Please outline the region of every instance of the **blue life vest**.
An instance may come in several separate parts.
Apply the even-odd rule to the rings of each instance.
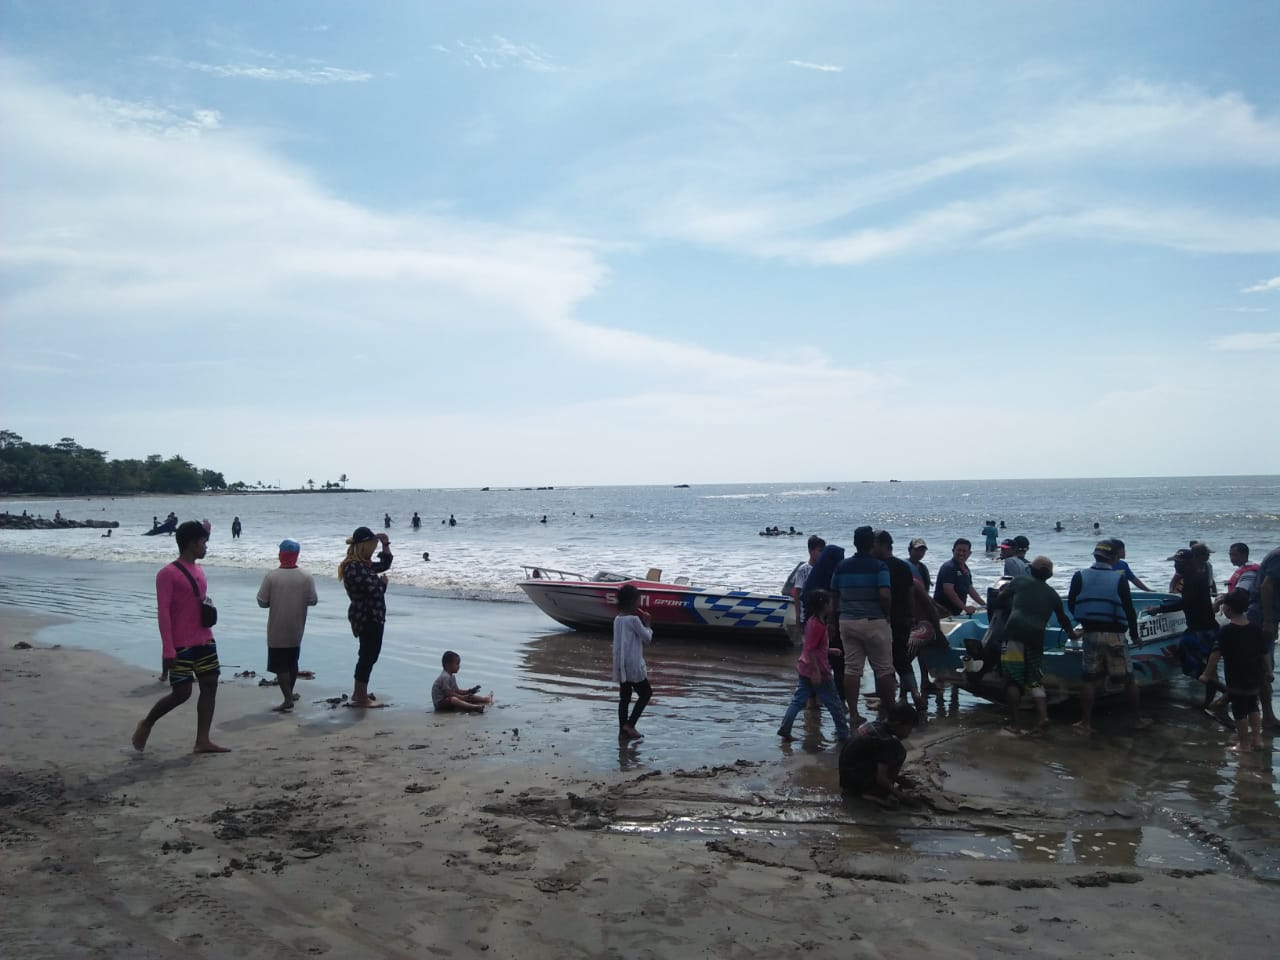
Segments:
[[[1074,602],[1073,612],[1077,620],[1098,623],[1127,624],[1127,615],[1119,595],[1120,585],[1124,578],[1124,571],[1091,567],[1080,570],[1081,589]]]

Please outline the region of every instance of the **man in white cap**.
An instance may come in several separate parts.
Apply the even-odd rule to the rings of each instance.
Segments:
[[[296,540],[284,539],[279,546],[279,566],[266,574],[257,595],[259,607],[268,609],[267,634],[268,657],[266,671],[276,674],[283,700],[273,711],[284,712],[292,710],[295,698],[294,689],[298,676],[301,643],[309,607],[319,603],[313,576],[296,565],[301,548]]]

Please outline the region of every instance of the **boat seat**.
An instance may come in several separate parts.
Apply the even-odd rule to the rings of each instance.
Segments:
[[[646,575],[646,579],[650,581],[659,581],[661,578],[662,572],[661,568],[650,568]]]
[[[676,578],[673,582],[676,585],[680,585],[682,586],[691,584],[689,578],[685,576],[681,576]]]

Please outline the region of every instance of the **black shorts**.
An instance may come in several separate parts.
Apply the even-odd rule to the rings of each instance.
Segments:
[[[270,673],[297,672],[300,658],[300,647],[291,647],[289,648],[269,648],[266,669]]]
[[[1261,709],[1259,696],[1256,692],[1251,694],[1229,694],[1229,701],[1233,718],[1238,721],[1243,720],[1252,713],[1260,713]]]

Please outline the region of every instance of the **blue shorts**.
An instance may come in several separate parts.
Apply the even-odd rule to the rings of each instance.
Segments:
[[[211,675],[216,678],[220,671],[215,642],[211,640],[206,644],[176,650],[176,660],[169,670],[169,680],[172,687],[183,683],[189,683],[195,678],[201,678]]]

